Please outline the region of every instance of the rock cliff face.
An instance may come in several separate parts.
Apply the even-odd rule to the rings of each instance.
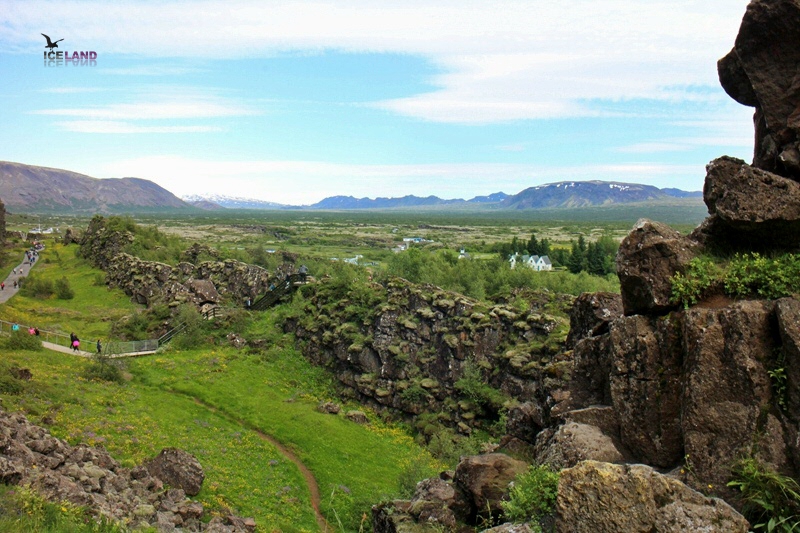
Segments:
[[[641,219],[622,243],[616,260],[622,295],[618,300],[608,295],[582,295],[573,308],[568,352],[561,356],[570,370],[570,382],[564,390],[550,391],[550,402],[541,402],[508,417],[508,432],[516,439],[533,443],[535,461],[567,469],[561,473],[554,526],[556,531],[748,531],[748,522],[722,501],[701,495],[689,486],[738,506],[737,493],[727,486],[737,460],[752,456],[781,474],[797,478],[800,473],[800,300],[793,296],[780,299],[720,299],[680,310],[671,300],[671,277],[685,272],[691,260],[701,254],[738,251],[795,252],[800,246],[800,84],[800,0],[753,0],[747,8],[734,48],[718,65],[721,85],[737,102],[756,107],[754,164],[724,156],[708,164],[703,196],[710,216],[687,237],[659,223]],[[644,463],[672,475],[664,477],[648,467],[629,464]],[[427,525],[420,515],[414,522],[418,528]],[[786,374],[776,381],[776,369]]]
[[[134,240],[132,233],[110,229],[105,218],[96,215],[80,239],[81,255],[106,272],[106,280],[109,285],[120,288],[136,302],[147,306],[157,303],[164,303],[172,307],[189,302],[199,307],[208,304],[218,304],[224,299],[239,305],[266,293],[271,283],[277,283],[293,270],[293,265],[285,264],[275,272],[270,272],[260,267],[233,260],[193,262],[184,261],[173,267],[163,263],[142,260],[122,251]],[[186,251],[185,255],[187,259],[196,261],[201,252],[212,252],[208,248],[195,244]]]
[[[509,398],[538,405],[550,402],[551,392],[563,388],[569,363],[560,357],[567,328],[566,319],[537,308],[534,300],[523,310],[504,304],[489,305],[431,286],[420,286],[395,278],[384,285],[375,283],[359,302],[353,294],[344,295],[326,288],[324,282],[317,287],[301,313],[288,318],[284,327],[300,339],[304,355],[316,364],[327,367],[362,401],[381,409],[390,408],[412,416],[424,413],[438,413],[439,421],[467,433],[473,428],[485,427],[495,421],[502,406],[502,396],[493,398],[469,387],[484,383]],[[539,293],[538,300],[541,305],[561,314],[572,298]]]

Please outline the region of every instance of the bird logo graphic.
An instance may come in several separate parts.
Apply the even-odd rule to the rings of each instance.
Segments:
[[[44,48],[48,48],[52,51],[53,49],[58,47],[57,43],[64,40],[65,39],[59,39],[54,42],[50,40],[52,39],[47,35],[42,33],[41,35],[42,35],[46,38],[47,42],[47,43]]]

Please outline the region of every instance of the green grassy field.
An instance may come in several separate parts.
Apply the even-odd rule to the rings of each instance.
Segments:
[[[251,333],[270,337],[272,346],[266,353],[252,354],[222,345],[188,351],[169,349],[156,355],[125,361],[127,379],[120,384],[83,378],[91,361],[50,351],[5,351],[3,364],[30,368],[34,377],[18,394],[0,393],[0,404],[5,410],[26,412],[33,421],[47,426],[53,434],[74,444],[104,445],[123,465],[131,466],[155,455],[164,447],[177,446],[197,456],[206,471],[206,480],[198,499],[217,513],[229,509],[243,516],[254,516],[261,531],[318,531],[310,503],[308,487],[297,467],[261,435],[271,435],[295,453],[313,473],[322,494],[321,506],[326,519],[340,531],[358,531],[372,503],[400,494],[402,480],[410,470],[420,475],[414,481],[445,468],[418,446],[404,429],[384,424],[372,414],[370,426],[354,424],[341,415],[329,415],[316,412],[317,402],[337,397],[332,380],[320,369],[311,367],[294,348],[292,338],[278,331],[267,313],[252,317]],[[49,245],[36,269],[44,277],[68,276],[77,295],[71,300],[41,300],[17,296],[0,308],[0,319],[25,323],[34,322],[41,328],[74,330],[87,337],[105,334],[114,318],[137,310],[122,293],[97,286],[93,281],[100,272],[74,257],[74,249]]]

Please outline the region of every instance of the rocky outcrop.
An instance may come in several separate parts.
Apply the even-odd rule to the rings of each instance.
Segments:
[[[754,0],[748,6],[732,51],[719,61],[718,68],[721,83],[726,92],[739,103],[756,108],[754,120],[756,130],[753,166],[795,179],[800,179],[800,87],[796,71],[800,63],[800,50],[795,44],[800,41],[800,0]]]
[[[392,409],[410,417],[423,413],[437,413],[441,423],[467,433],[473,428],[486,428],[497,420],[504,396],[539,406],[548,406],[555,402],[551,393],[564,387],[570,366],[569,355],[561,353],[567,328],[562,301],[545,292],[538,295],[554,314],[539,311],[542,305],[532,302],[530,310],[523,310],[504,304],[490,305],[428,285],[416,285],[396,277],[384,284],[371,284],[367,294],[342,294],[336,287],[324,282],[318,284],[303,310],[285,320],[284,329],[300,339],[304,355],[314,363],[329,368],[358,400],[379,409]],[[548,417],[548,408],[540,409],[539,424],[544,424]],[[493,398],[483,393],[491,387],[496,393]]]
[[[791,179],[747,165],[743,160],[725,156],[712,161],[707,167],[707,174],[704,187],[704,200],[712,217],[698,233],[702,233],[704,238],[719,247],[730,249],[760,250],[767,249],[796,249],[800,233],[800,183]]]
[[[570,327],[566,342],[566,348],[573,348],[578,341],[582,339],[606,333],[611,322],[623,315],[622,301],[619,294],[607,292],[583,293],[575,300],[569,312],[570,320]]]
[[[502,453],[491,453],[463,458],[456,468],[453,483],[461,496],[454,505],[457,517],[463,522],[477,524],[480,517],[484,523],[491,523],[491,518],[499,516],[502,512],[500,505],[501,501],[507,493],[509,484],[513,481],[516,476],[527,471],[528,467],[527,463],[512,458]]]
[[[625,315],[653,313],[657,314],[667,312],[675,307],[671,300],[671,277],[679,272],[683,273],[688,263],[699,253],[697,244],[664,224],[641,218],[621,244],[616,259],[616,268],[620,283],[623,310]]]
[[[212,260],[197,263],[181,262],[174,266],[154,261],[147,261],[123,252],[134,240],[132,233],[108,225],[107,219],[95,215],[80,241],[81,255],[106,272],[106,282],[111,286],[120,288],[137,303],[150,306],[160,302],[174,308],[187,302],[199,308],[220,303],[225,300],[241,305],[266,293],[271,285],[283,280],[294,268],[284,264],[273,273],[260,267],[233,260]],[[196,260],[202,255],[217,256],[216,252],[206,246],[195,243],[184,253],[184,257]]]
[[[187,479],[202,481],[202,469],[197,461],[171,461],[168,457],[189,455],[177,450],[166,451],[151,463],[161,465],[157,468],[139,466],[131,469],[122,467],[103,449],[82,445],[72,446],[52,436],[44,429],[31,423],[22,415],[0,411],[0,480],[8,484],[29,485],[45,498],[57,502],[64,501],[89,508],[94,514],[138,528],[152,527],[160,531],[212,531],[218,533],[241,533],[255,531],[254,520],[231,516],[224,518],[216,517],[206,524],[203,520],[205,512],[202,504],[189,500],[180,485],[184,485],[196,494],[194,482],[185,483]],[[190,476],[175,476],[174,473],[183,470],[190,472]],[[184,469],[178,465],[192,465]]]
[[[615,465],[587,460],[574,467],[561,472],[556,503],[556,531],[563,533],[614,533],[618,532],[669,533],[680,531],[701,531],[709,533],[746,533],[749,529],[749,523],[723,500],[707,497],[689,488],[679,481],[663,475],[644,465]]]
[[[161,479],[167,486],[180,489],[190,496],[194,496],[199,493],[205,476],[202,467],[197,459],[190,454],[182,450],[174,448],[165,448],[153,459],[144,464],[151,476]]]
[[[507,495],[509,483],[519,474],[527,470],[528,464],[499,453],[464,457],[457,467],[455,473],[450,475],[443,474],[441,478],[426,479],[417,484],[413,497],[409,501],[397,500],[373,506],[373,530],[378,533],[453,531],[463,532],[474,531],[476,525],[491,523],[501,515],[500,503]]]

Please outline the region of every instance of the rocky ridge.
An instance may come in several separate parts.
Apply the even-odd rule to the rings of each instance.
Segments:
[[[487,305],[467,297],[429,285],[416,285],[396,277],[382,284],[373,283],[366,294],[342,293],[328,288],[324,282],[315,287],[303,309],[287,318],[284,329],[295,334],[306,357],[315,364],[327,367],[359,401],[381,410],[390,409],[410,417],[426,413],[437,413],[436,421],[466,434],[477,428],[485,429],[497,420],[504,399],[540,405],[559,395],[568,377],[568,363],[557,355],[562,351],[568,323],[563,315],[573,298],[546,293],[531,296],[524,309],[505,304]],[[470,377],[502,394],[495,397],[467,389],[462,379]],[[538,417],[540,426],[546,422],[540,416],[526,411],[525,420]]]
[[[703,194],[710,216],[687,237],[660,223],[641,219],[622,243],[616,261],[622,296],[582,295],[572,309],[571,352],[563,354],[572,378],[560,397],[529,407],[551,423],[539,431],[534,424],[516,423],[509,412],[508,433],[532,447],[534,461],[562,469],[552,527],[559,532],[594,531],[748,531],[749,523],[720,497],[741,509],[739,494],[727,484],[739,459],[751,457],[778,473],[797,479],[800,472],[800,360],[800,298],[730,300],[722,298],[682,310],[671,300],[671,277],[685,272],[691,260],[700,254],[737,251],[796,252],[800,241],[800,147],[798,143],[800,100],[796,74],[800,65],[800,0],[753,0],[747,8],[734,48],[718,65],[722,86],[738,102],[755,107],[755,149],[753,165],[725,156],[709,163]],[[436,524],[403,502],[394,504],[393,524],[384,526],[385,509],[376,507],[375,531],[427,531]],[[492,531],[526,531],[527,525],[504,525]],[[773,378],[775,369],[783,369],[787,375],[778,385]],[[422,483],[411,502],[423,496]]]
[[[131,528],[154,528],[161,532],[185,532],[242,533],[255,531],[255,521],[235,516],[215,517],[207,522],[202,522],[205,512],[202,504],[188,499],[186,495],[195,495],[199,492],[204,476],[202,467],[192,455],[177,449],[165,449],[154,459],[134,468],[123,468],[102,448],[83,445],[73,446],[52,436],[45,429],[30,423],[25,416],[0,410],[0,482],[12,485],[30,486],[45,498],[57,502],[66,502],[88,508],[97,517],[104,517]]]
[[[270,285],[278,282],[294,271],[294,265],[288,262],[281,265],[274,273],[260,267],[233,260],[198,261],[202,254],[213,256],[217,253],[205,246],[195,244],[184,253],[185,260],[173,266],[153,261],[146,261],[124,252],[127,246],[133,242],[134,237],[130,232],[118,230],[108,227],[107,219],[101,216],[95,216],[79,239],[69,233],[69,240],[80,244],[80,254],[106,273],[106,282],[111,286],[120,288],[137,303],[150,306],[156,303],[163,303],[171,307],[176,307],[184,303],[191,303],[201,309],[205,306],[214,306],[226,299],[240,305],[266,293]],[[284,259],[293,261],[292,254],[285,254]]]

